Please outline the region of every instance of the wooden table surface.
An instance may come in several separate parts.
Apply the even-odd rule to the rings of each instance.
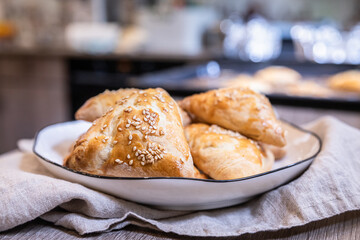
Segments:
[[[134,226],[128,226],[121,230],[106,233],[96,234],[90,234],[82,237],[75,232],[51,224],[39,219],[36,219],[32,221],[5,232],[0,233],[0,239],[76,239],[80,238],[101,239],[140,239],[144,240],[149,239],[201,239],[197,237],[192,238],[185,236],[181,236],[170,233],[164,233]],[[287,239],[291,240],[300,239],[341,239],[360,239],[360,210],[344,213],[330,218],[315,222],[302,226],[289,229],[270,232],[260,232],[253,234],[247,234],[240,237],[220,238],[215,239]],[[325,115],[331,115],[355,127],[360,129],[360,112],[353,112],[300,108],[277,106],[277,111],[282,119],[298,124],[302,124],[316,119]],[[207,240],[212,238],[203,238]]]

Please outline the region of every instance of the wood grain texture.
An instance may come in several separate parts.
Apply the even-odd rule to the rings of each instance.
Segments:
[[[253,234],[246,234],[240,237],[210,238],[205,238],[181,236],[170,233],[164,233],[134,226],[129,226],[121,230],[111,232],[95,234],[90,234],[83,236],[79,235],[75,232],[51,224],[39,219],[33,221],[2,233],[0,233],[0,239],[55,239],[126,239],[143,240],[166,239],[241,239],[272,239],[295,240],[310,239],[343,240],[354,240],[360,238],[360,211],[353,211],[334,216],[334,217],[302,226],[293,228],[271,232],[261,232]]]

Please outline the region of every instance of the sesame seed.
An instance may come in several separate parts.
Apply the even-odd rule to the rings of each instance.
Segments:
[[[114,145],[118,143],[118,141],[113,141],[113,143]]]
[[[145,162],[142,161],[141,164],[143,167],[145,164]]]
[[[129,140],[128,145],[131,145],[132,141],[130,141]]]
[[[130,159],[130,154],[127,154],[127,159]]]
[[[144,126],[143,125],[142,130],[146,130],[146,127]]]
[[[105,143],[107,141],[104,139],[102,139],[102,142]]]
[[[146,135],[143,137],[146,139],[149,137]]]
[[[140,129],[141,126],[139,125],[134,128],[139,129]]]
[[[126,126],[124,127],[129,128],[130,126],[130,124],[126,124]]]
[[[137,149],[135,145],[133,148],[133,151],[137,151],[135,150]]]
[[[131,140],[133,139],[132,135],[129,135],[128,139]]]
[[[136,120],[136,115],[134,115],[133,118],[133,120]]]
[[[152,128],[156,130],[158,128],[156,126],[152,126],[154,127]]]
[[[119,164],[123,163],[124,162],[119,159],[115,159],[115,162]]]
[[[151,133],[153,134],[157,131],[154,130],[152,130]]]
[[[122,131],[122,128],[118,127],[118,131]]]
[[[139,155],[138,151],[137,153],[136,151],[135,156],[138,157]]]
[[[108,140],[109,138],[109,136],[107,136],[106,135],[105,140]]]
[[[133,108],[129,107],[124,110],[125,112],[129,113],[133,110],[131,109]]]
[[[129,163],[129,165],[132,165],[133,164],[133,160],[130,160]]]
[[[98,139],[98,136],[95,136],[95,139]]]

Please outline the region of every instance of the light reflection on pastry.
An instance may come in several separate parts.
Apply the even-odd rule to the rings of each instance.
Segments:
[[[270,103],[266,97],[249,89],[239,88],[225,88],[194,95],[187,97],[180,102],[180,106],[196,118],[199,122],[203,122],[211,124],[216,124],[224,128],[235,131],[255,140],[278,146],[284,146],[286,143],[285,136],[285,132],[281,125],[281,122],[276,119],[274,112]]]
[[[123,177],[199,177],[198,171],[194,167],[188,144],[187,144],[181,122],[179,111],[174,100],[163,89],[149,89],[147,90],[131,91],[128,96],[122,98],[101,117],[94,121],[90,128],[76,143],[73,150],[65,161],[65,166],[80,171],[100,175]]]
[[[360,93],[360,70],[351,70],[347,71],[336,74],[328,79],[328,85],[333,89],[338,90],[355,92]]]
[[[271,84],[275,86],[291,84],[298,82],[302,77],[298,72],[290,68],[282,66],[272,66],[260,70],[255,73],[254,76],[257,79]]]
[[[185,127],[185,135],[189,143],[194,162],[197,167],[212,178],[218,180],[224,180],[240,178],[260,173],[271,169],[274,161],[274,157],[269,150],[266,154],[257,143],[235,132],[221,128],[215,125],[210,126],[206,124],[198,123]]]

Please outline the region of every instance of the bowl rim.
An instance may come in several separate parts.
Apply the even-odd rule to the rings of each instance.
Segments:
[[[41,160],[71,172],[77,174],[84,176],[101,179],[124,180],[157,180],[161,179],[172,180],[182,180],[197,181],[219,183],[223,183],[244,181],[260,177],[271,174],[277,172],[285,170],[312,160],[319,154],[322,148],[322,141],[320,137],[315,133],[311,131],[304,129],[301,127],[282,119],[279,119],[283,122],[295,128],[300,131],[307,133],[315,137],[319,143],[319,147],[317,151],[311,156],[307,158],[285,166],[275,169],[257,174],[241,178],[226,180],[204,179],[195,178],[179,177],[117,177],[97,175],[79,171],[72,169],[54,162],[44,157],[36,151],[36,147],[38,142],[39,136],[42,132],[48,128],[53,127],[57,125],[73,124],[76,122],[81,122],[79,120],[75,120],[50,124],[44,127],[37,131],[32,149],[34,154]]]

